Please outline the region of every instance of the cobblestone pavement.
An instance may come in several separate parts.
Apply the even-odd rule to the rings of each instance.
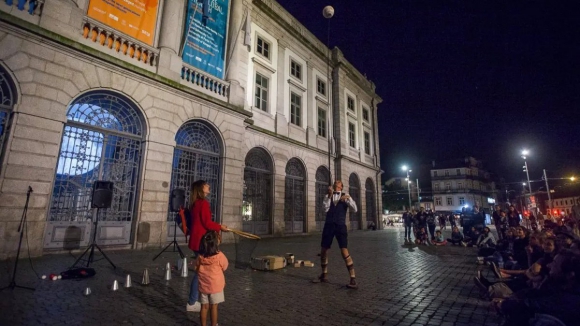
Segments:
[[[230,267],[226,272],[226,300],[219,308],[219,324],[223,326],[237,325],[497,325],[497,317],[488,310],[488,302],[479,298],[479,293],[472,280],[476,270],[474,249],[459,247],[419,247],[402,245],[403,231],[400,227],[386,230],[352,232],[349,236],[349,248],[355,264],[359,290],[349,290],[344,286],[348,280],[348,274],[335,242],[330,252],[329,273],[330,284],[314,284],[310,282],[319,274],[319,235],[264,239],[259,242],[253,255],[294,253],[297,258],[314,261],[316,267],[288,268],[272,272],[234,269],[235,249],[233,244],[223,244],[222,249],[231,262]],[[163,268],[167,262],[176,263],[178,255],[172,252],[164,254],[153,263],[152,259],[159,250],[121,250],[105,252],[118,266],[114,271],[104,259],[94,264],[97,276],[88,279],[51,281],[37,279],[26,259],[20,262],[17,284],[37,287],[35,292],[21,289],[0,291],[0,325],[198,325],[199,314],[184,312],[190,279],[180,278],[176,272],[169,282],[163,281]],[[43,256],[32,261],[39,275],[62,272],[75,261],[74,255],[60,254]],[[0,286],[8,285],[12,261],[0,262]],[[139,285],[143,268],[149,268],[151,281],[149,286]],[[122,284],[127,273],[132,274],[133,288],[123,288]],[[119,291],[111,292],[110,288],[115,278],[121,283]],[[85,298],[82,293],[88,285],[93,293]]]

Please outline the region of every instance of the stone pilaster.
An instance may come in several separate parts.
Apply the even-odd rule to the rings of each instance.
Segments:
[[[160,50],[158,68],[158,74],[175,81],[179,80],[182,66],[182,60],[178,53],[179,51],[182,32],[183,21],[185,14],[183,1],[171,0],[166,0],[163,7],[159,40],[159,46]]]
[[[232,0],[231,2],[227,52],[232,55],[227,60],[226,80],[230,83],[230,91],[229,102],[235,106],[245,107],[245,90],[248,86],[247,84],[248,76],[247,74],[249,57],[248,52],[251,46],[244,45],[244,35],[246,32],[243,26],[246,22],[247,16],[251,15],[251,8],[245,6],[243,0]]]
[[[278,57],[277,68],[278,76],[277,83],[278,93],[276,97],[276,133],[280,135],[287,136],[289,135],[288,124],[288,119],[285,115],[285,102],[287,87],[286,77],[285,70],[285,50],[287,46],[279,40],[278,43]]]

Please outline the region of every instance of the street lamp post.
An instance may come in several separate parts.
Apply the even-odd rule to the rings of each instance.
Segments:
[[[411,205],[412,207],[411,200],[411,193],[410,186],[411,180],[410,182],[410,177],[409,173],[413,171],[409,169],[408,168],[405,164],[403,167],[402,165],[402,170],[405,171],[406,171],[407,175],[406,181],[407,181],[408,194],[409,204],[409,210],[411,210]]]
[[[417,177],[416,182],[417,190],[418,202],[418,206],[421,207],[420,204],[420,193],[419,180]]]
[[[543,178],[545,179],[546,189],[548,197],[548,211],[552,208],[552,204],[550,190],[548,182],[547,174],[545,169],[543,169]]]
[[[525,173],[526,171],[529,194],[531,197],[532,192],[531,189],[531,185],[527,163],[527,156],[529,153],[529,151],[528,150],[524,150],[521,152],[522,156],[521,156],[524,160],[525,165],[523,166]],[[527,201],[525,201],[526,196],[524,191],[524,200],[527,207]]]

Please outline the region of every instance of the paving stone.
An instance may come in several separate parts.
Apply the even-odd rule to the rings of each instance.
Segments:
[[[474,249],[459,247],[408,247],[401,244],[403,229],[392,228],[387,230],[350,232],[349,237],[349,250],[354,260],[359,289],[355,291],[346,289],[348,275],[336,245],[329,253],[329,284],[313,284],[309,282],[319,274],[319,235],[261,239],[253,256],[272,254],[281,255],[292,251],[297,259],[314,261],[316,268],[288,268],[272,272],[234,269],[235,247],[231,244],[224,244],[221,249],[230,260],[230,267],[226,272],[225,302],[219,306],[220,325],[338,325],[452,325],[456,323],[475,325],[496,325],[499,319],[488,311],[488,302],[481,300],[471,280],[476,270]],[[108,256],[118,267],[113,270],[106,260],[93,263],[98,275],[88,279],[51,281],[37,279],[27,260],[20,261],[17,284],[37,287],[35,292],[19,289],[0,291],[0,325],[198,325],[199,314],[185,312],[185,305],[189,291],[190,279],[180,278],[176,271],[171,281],[163,281],[165,263],[177,264],[178,254],[171,252],[165,253],[155,261],[151,260],[160,250],[105,250]],[[32,260],[35,269],[41,274],[57,273],[65,270],[76,260],[71,254],[48,254]],[[13,262],[4,260],[0,264],[0,286],[7,285]],[[151,283],[148,287],[139,285],[144,268],[149,268]],[[131,274],[133,287],[127,289],[121,286],[127,274]],[[116,278],[120,283],[120,289],[114,292],[109,289]],[[92,294],[86,297],[81,294],[86,287],[91,287]]]

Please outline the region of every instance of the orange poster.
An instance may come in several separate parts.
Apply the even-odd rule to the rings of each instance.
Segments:
[[[88,16],[117,30],[149,45],[153,45],[158,9],[159,0],[90,0],[88,12]]]

